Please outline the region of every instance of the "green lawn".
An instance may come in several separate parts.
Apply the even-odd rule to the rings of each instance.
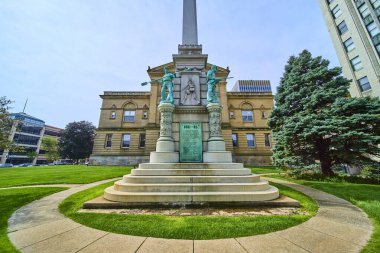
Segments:
[[[201,240],[223,238],[230,238],[262,234],[280,230],[297,225],[311,218],[317,212],[317,205],[312,199],[301,193],[281,185],[276,185],[281,191],[281,193],[291,197],[300,201],[304,210],[308,211],[310,215],[274,216],[246,217],[221,217],[201,216],[179,217],[155,215],[130,215],[110,214],[88,213],[79,213],[77,212],[85,201],[89,200],[101,195],[106,187],[114,183],[108,183],[75,194],[66,199],[60,206],[60,211],[77,222],[90,227],[116,233],[140,236],[163,238],[186,239],[196,239]]]
[[[269,166],[255,166],[253,167],[247,167],[251,169],[252,173],[257,174],[261,174],[276,173],[280,173],[284,171],[275,167]]]
[[[0,190],[0,238],[0,252],[18,252],[11,243],[8,238],[7,233],[7,221],[13,212],[19,208],[35,200],[54,193],[63,190],[67,188],[39,188],[37,187],[35,188],[6,189]]]
[[[347,183],[318,182],[305,181],[295,181],[297,182],[329,193],[347,200],[351,202],[360,208],[367,213],[372,222],[374,226],[374,232],[369,243],[366,246],[362,252],[365,253],[376,253],[380,252],[380,185],[357,184]]]
[[[373,224],[374,228],[373,234],[369,242],[363,250],[362,253],[376,253],[380,252],[380,185],[359,184],[336,182],[307,181],[303,180],[296,180],[282,177],[278,175],[269,175],[272,177],[290,181],[300,184],[306,185],[323,191],[339,197],[349,201],[360,208],[365,212],[371,220]]]
[[[62,165],[58,166],[44,166],[24,167],[2,168],[0,170],[0,188],[5,187],[26,185],[49,184],[80,184],[89,183],[111,178],[119,177],[130,173],[131,167],[119,166],[96,166],[74,165]]]

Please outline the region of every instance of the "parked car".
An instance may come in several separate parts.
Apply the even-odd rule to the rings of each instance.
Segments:
[[[13,164],[9,163],[4,163],[6,164],[0,164],[0,168],[6,168],[13,167]]]
[[[30,167],[34,165],[31,163],[24,163],[22,164],[14,165],[14,167]]]

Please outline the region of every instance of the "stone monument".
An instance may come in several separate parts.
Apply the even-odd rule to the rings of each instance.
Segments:
[[[105,190],[104,199],[121,203],[126,206],[163,205],[206,205],[218,203],[223,205],[248,204],[272,200],[279,197],[279,192],[277,188],[273,187],[239,163],[232,163],[232,157],[231,152],[227,151],[221,128],[221,114],[222,108],[218,98],[218,85],[222,80],[218,75],[217,66],[208,67],[206,54],[202,54],[202,45],[198,45],[196,7],[196,0],[183,0],[183,25],[182,44],[178,46],[178,54],[172,55],[175,68],[174,73],[170,73],[168,69],[164,68],[162,78],[156,81],[162,84],[161,101],[158,107],[161,116],[160,125],[160,135],[156,145],[156,151],[150,153],[150,163],[139,164],[139,168],[133,169],[131,173]]]

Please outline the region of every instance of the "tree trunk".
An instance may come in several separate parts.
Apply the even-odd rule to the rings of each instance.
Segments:
[[[329,153],[329,149],[330,141],[321,139],[322,140],[317,141],[316,146],[317,151],[321,166],[321,172],[326,176],[334,176],[334,173],[331,168],[332,167],[332,163],[331,158]]]

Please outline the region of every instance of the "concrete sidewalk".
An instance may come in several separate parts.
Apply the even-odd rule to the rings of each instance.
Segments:
[[[116,234],[86,227],[71,220],[59,213],[58,208],[59,203],[72,194],[112,180],[113,179],[75,187],[65,191],[54,194],[33,202],[17,210],[9,220],[8,235],[14,245],[22,252],[53,252],[57,253],[66,252],[135,252],[174,253],[187,252],[191,253],[206,252],[228,253],[233,252],[269,252],[273,253],[280,252],[321,252],[325,253],[332,252],[360,252],[370,238],[372,231],[372,225],[366,214],[349,202],[329,194],[304,186],[276,179],[269,179],[270,181],[283,184],[307,194],[316,200],[320,207],[317,215],[305,223],[285,230],[263,235],[238,238],[211,240],[180,240],[143,237]]]

